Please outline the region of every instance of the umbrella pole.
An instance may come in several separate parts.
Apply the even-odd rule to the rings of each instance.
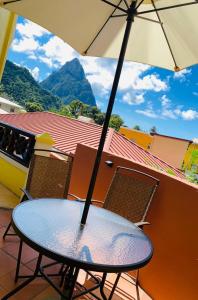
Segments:
[[[93,193],[100,163],[104,146],[105,141],[108,130],[108,127],[113,107],[117,90],[121,73],[128,42],[129,37],[133,21],[134,21],[134,17],[136,13],[136,1],[133,1],[131,5],[128,10],[127,22],[125,31],[118,61],[114,79],[110,96],[106,114],[104,122],[101,136],[97,152],[93,169],[91,178],[87,195],[83,212],[81,220],[81,225],[84,225],[86,222]]]

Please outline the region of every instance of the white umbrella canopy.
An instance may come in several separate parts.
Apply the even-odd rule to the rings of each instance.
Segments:
[[[54,1],[46,0],[0,0],[0,4],[17,14],[29,19],[44,27],[61,38],[80,53],[83,55],[92,56],[118,58],[118,62],[110,96],[105,119],[91,178],[81,222],[81,224],[85,224],[90,206],[102,153],[108,129],[109,122],[114,103],[124,59],[148,64],[176,71],[198,63],[198,17],[198,0],[86,0],[58,0]]]
[[[43,0],[0,0],[1,5],[12,11],[29,19],[47,29],[62,39],[83,55],[116,58],[118,57],[125,29],[126,17],[110,17],[117,15],[126,15],[126,2],[129,6],[132,0],[108,0],[115,6],[119,5],[121,10],[110,5],[101,0],[59,0],[55,1]],[[133,27],[129,40],[125,56],[125,59],[173,70],[177,67],[180,70],[194,64],[198,63],[198,28],[197,24],[198,12],[197,0],[153,0],[153,4],[151,0],[138,0],[136,5],[140,4],[137,10],[137,14],[134,20]],[[169,6],[175,6],[175,8],[159,10]],[[157,8],[159,12],[153,11]],[[178,5],[185,5],[180,7]]]

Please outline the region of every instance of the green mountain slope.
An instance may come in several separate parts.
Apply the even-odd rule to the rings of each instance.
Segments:
[[[53,73],[42,82],[41,81],[41,86],[47,90],[49,90],[52,94],[57,96],[61,98],[65,104],[70,103],[72,100],[77,99],[88,105],[95,106],[96,104],[95,98],[90,84],[86,78],[83,68],[78,59],[74,58],[72,61],[68,62],[57,71]]]
[[[48,91],[42,88],[39,83],[36,82],[30,73],[27,69],[16,65],[9,61],[7,61],[5,67],[4,72],[1,83],[2,89],[9,97],[17,102],[24,107],[27,102],[34,102],[38,103],[42,105],[43,109],[47,110],[53,107],[58,108],[62,105],[62,100],[56,96],[53,95]]]

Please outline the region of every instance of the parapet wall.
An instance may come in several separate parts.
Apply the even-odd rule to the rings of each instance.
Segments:
[[[182,300],[186,299],[197,300],[198,290],[197,280],[198,276],[198,241],[197,237],[198,223],[198,188],[194,185],[178,179],[173,176],[156,171],[145,166],[134,163],[123,158],[104,153],[102,159],[94,193],[94,199],[104,200],[104,198],[116,167],[119,165],[134,168],[150,174],[160,179],[160,186],[152,202],[147,219],[151,224],[145,228],[146,235],[147,233],[154,245],[154,255],[149,265],[144,268],[140,271],[140,283],[147,293],[155,300]],[[85,198],[86,194],[96,151],[88,146],[78,145],[75,156],[72,173],[71,186],[71,192]],[[104,162],[108,160],[114,162],[111,168]]]

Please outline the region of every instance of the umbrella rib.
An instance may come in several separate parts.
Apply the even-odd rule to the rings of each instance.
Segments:
[[[122,2],[125,0],[121,0],[118,5],[116,5],[111,2],[107,0],[101,0],[104,2],[111,6],[112,6],[117,9],[118,9],[123,12],[126,13],[127,13],[127,10],[124,9],[119,6],[121,3]]]
[[[22,1],[20,0],[12,0],[8,1],[4,1],[3,4],[4,5],[6,5],[12,3]]]
[[[181,4],[175,5],[159,8],[157,8],[157,11],[167,10],[170,9],[177,8],[190,5],[197,4],[198,4],[198,1],[196,0],[194,1],[196,2],[192,2]],[[151,9],[152,10],[148,10],[142,11],[138,13],[137,14],[137,15],[141,15],[143,14],[155,12],[155,10]]]
[[[137,5],[136,10],[137,10],[144,1],[145,0],[141,0],[139,4]]]
[[[91,42],[87,48],[83,53],[83,54],[87,54],[88,51],[94,43],[95,41],[98,37],[106,25],[112,17],[116,10],[118,9],[120,4],[121,4],[123,0],[120,0],[118,4],[115,8],[111,14],[107,19],[100,29],[97,33],[96,35]],[[108,4],[108,1],[104,0],[101,0],[104,2]]]
[[[178,70],[178,66],[176,62],[176,60],[174,56],[173,52],[168,39],[167,35],[160,17],[157,9],[155,5],[153,0],[151,0],[152,4],[154,8],[154,10],[160,23],[162,30],[168,46],[170,52],[175,66],[175,70]]]
[[[127,1],[128,0],[123,0],[127,8],[128,9],[129,9],[129,5]]]
[[[148,21],[160,24],[163,24],[159,21],[158,21],[144,17],[140,16],[135,16],[135,17]]]
[[[124,17],[128,15],[126,14],[120,14],[118,15],[112,15],[111,18],[122,17]]]

